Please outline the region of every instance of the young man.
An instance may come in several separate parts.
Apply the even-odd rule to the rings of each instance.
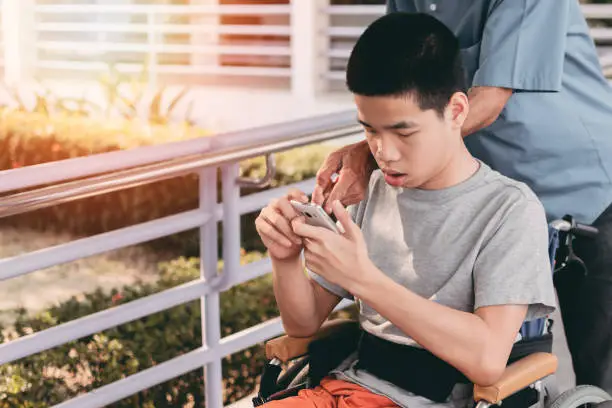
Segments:
[[[578,0],[387,0],[388,12],[420,12],[432,15],[444,23],[458,37],[469,90],[470,113],[462,128],[468,150],[476,157],[504,175],[526,183],[542,201],[550,222],[569,213],[579,222],[595,225],[601,233],[594,239],[579,237],[575,240],[575,254],[585,261],[588,274],[560,270],[556,284],[567,339],[578,384],[597,385],[612,394],[612,136],[612,88],[602,72],[597,53]],[[360,142],[331,153],[319,172],[312,201],[320,204],[338,199],[346,206],[361,200],[369,179],[368,163],[371,155],[366,144]],[[337,171],[340,176],[336,184],[330,183],[330,176]],[[406,40],[398,37],[391,40],[399,47]]]
[[[554,309],[554,294],[547,250],[547,226],[543,207],[529,188],[496,172],[470,155],[460,134],[469,109],[457,38],[442,23],[424,14],[393,13],[375,21],[363,34],[352,51],[347,70],[347,84],[355,98],[359,120],[365,128],[368,144],[380,168],[372,175],[365,199],[348,212],[336,201],[332,209],[345,231],[342,235],[306,224],[291,207],[289,199],[308,201],[304,194],[295,191],[264,208],[255,224],[272,258],[275,293],[287,334],[298,337],[313,335],[344,296],[357,300],[363,334],[358,350],[317,387],[268,406],[400,406],[412,408],[439,406],[466,406],[471,396],[470,382],[488,386],[501,378],[522,322],[545,316]],[[397,37],[404,39],[401,46],[395,46]],[[304,260],[310,274],[304,275]]]

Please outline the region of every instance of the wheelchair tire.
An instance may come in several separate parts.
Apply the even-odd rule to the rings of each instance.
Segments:
[[[566,391],[557,397],[547,408],[579,408],[584,406],[589,407],[594,407],[600,403],[612,400],[611,396],[601,389],[597,387],[588,385],[583,385]],[[588,404],[594,404],[592,405],[586,405]]]

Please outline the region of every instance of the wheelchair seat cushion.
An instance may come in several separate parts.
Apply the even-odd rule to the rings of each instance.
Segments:
[[[319,386],[309,389],[300,390],[297,396],[290,397],[280,400],[273,400],[262,406],[265,408],[312,408],[316,407],[337,408],[395,408],[399,406],[388,398],[373,392],[359,385],[330,377],[325,377]]]

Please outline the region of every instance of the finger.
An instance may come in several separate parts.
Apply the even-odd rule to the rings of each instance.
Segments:
[[[336,218],[341,225],[344,231],[344,235],[349,238],[351,238],[355,235],[353,233],[355,224],[352,219],[348,211],[340,202],[341,201],[336,200],[332,204],[333,211]]]
[[[316,185],[313,192],[312,201],[317,204],[321,205],[324,201],[325,191],[330,189],[333,184],[332,179],[332,175],[337,172],[342,166],[342,159],[343,153],[341,148],[329,154],[321,168],[317,171],[316,178]]]
[[[301,215],[293,206],[290,201],[292,198],[288,197],[284,197],[278,201],[277,205],[276,210],[281,214],[289,221]]]
[[[322,270],[321,266],[321,262],[318,256],[313,253],[309,251],[304,251],[304,262],[307,269],[318,274],[320,274]]]
[[[321,248],[322,250],[320,243],[314,240],[310,239],[305,239],[304,242],[304,249],[308,251],[312,254],[316,254],[320,255],[321,253]]]
[[[330,183],[324,188],[316,184],[313,193],[312,198],[312,202],[321,206],[325,206],[324,205],[327,200],[331,192],[335,186],[338,180],[339,176],[337,172],[334,172],[330,178]],[[336,171],[340,171],[339,169]]]
[[[289,200],[294,200],[305,204],[309,201],[308,197],[305,193],[298,189],[294,188],[290,189],[288,194],[287,196]]]
[[[270,209],[262,212],[263,218],[267,220],[272,226],[289,240],[291,240],[297,245],[301,244],[301,239],[295,235],[291,226],[291,218],[285,216],[280,212],[284,202],[291,208],[287,211],[292,211],[291,205],[285,200],[278,200],[278,207],[274,210]]]
[[[329,247],[325,241],[317,241],[310,239],[305,239],[304,250],[309,252],[313,256],[317,257],[321,264],[329,266],[330,263],[333,256]]]
[[[320,241],[328,238],[328,234],[334,234],[334,233],[325,228],[313,226],[303,222],[292,223],[292,227],[295,234],[304,239],[309,239],[313,241]]]
[[[325,200],[325,192],[326,190],[321,186],[317,184],[314,188],[312,196],[312,202],[315,204],[319,205],[323,205],[323,204]]]
[[[319,269],[316,263],[311,259],[310,255],[306,255],[304,252],[304,263],[306,268],[310,271],[318,274],[319,273]]]
[[[355,173],[343,169],[340,173],[340,175],[337,182],[334,186],[326,200],[324,209],[328,213],[332,213],[332,203],[337,200],[342,201],[346,197],[349,190],[354,181],[353,177],[351,175]]]
[[[333,173],[337,172],[342,166],[342,159],[343,153],[340,149],[329,154],[321,167],[317,172],[316,177],[316,184],[320,186],[325,189],[332,181],[332,177]]]
[[[291,221],[293,227],[294,224],[302,224],[306,223],[306,218],[304,215],[298,214],[298,216]]]
[[[293,220],[299,217],[300,215],[290,203],[287,199],[279,200],[278,207],[278,211],[280,211],[281,215],[285,220],[283,224],[282,232],[297,245],[302,245],[302,240],[294,232],[291,224]]]
[[[306,220],[305,221],[305,217],[300,215],[292,220],[291,223],[292,230],[295,234],[295,226],[298,224],[305,224]]]
[[[315,239],[318,232],[317,228],[307,224],[304,222],[299,222],[295,223],[292,223],[292,228],[294,233],[301,238],[304,239],[304,244],[306,244],[305,239]]]
[[[354,204],[357,204],[364,199],[365,195],[365,191],[360,188],[359,189],[355,188],[348,191],[346,195],[342,198],[341,202],[343,206],[347,207]],[[332,202],[334,201],[329,201]]]
[[[278,245],[283,247],[290,248],[293,244],[271,224],[263,218],[258,218],[256,221],[256,228],[264,243],[268,248],[272,245]]]
[[[258,217],[255,222],[257,230],[263,240],[269,240],[275,243],[284,247],[291,248],[293,244],[282,234],[268,221],[262,217]]]
[[[304,246],[304,238],[298,234],[296,232],[296,226],[300,224],[305,224],[306,222],[305,217],[300,215],[292,220],[291,223],[291,228],[294,235],[300,240],[300,244]]]
[[[335,185],[335,181],[332,183],[330,179],[330,183],[323,187],[317,184],[313,190],[312,199],[312,203],[322,206],[324,205]],[[333,179],[337,181],[337,177]],[[332,174],[337,175],[337,172]]]
[[[311,241],[309,243],[309,248],[304,247],[304,255],[309,257],[310,261],[317,264],[324,265],[326,261],[324,257],[321,252],[322,248],[318,243]]]

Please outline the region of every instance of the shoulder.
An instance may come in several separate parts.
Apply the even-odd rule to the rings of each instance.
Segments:
[[[487,177],[487,182],[491,189],[491,193],[498,196],[512,208],[517,207],[523,207],[544,210],[542,203],[533,191],[527,184],[505,176],[494,170],[489,170]]]
[[[524,183],[505,176],[495,171],[491,170],[488,175],[487,180],[490,191],[489,199],[495,206],[495,212],[497,212],[498,227],[503,230],[511,230],[516,229],[548,231],[547,224],[546,213],[544,207],[539,199],[530,187]]]

